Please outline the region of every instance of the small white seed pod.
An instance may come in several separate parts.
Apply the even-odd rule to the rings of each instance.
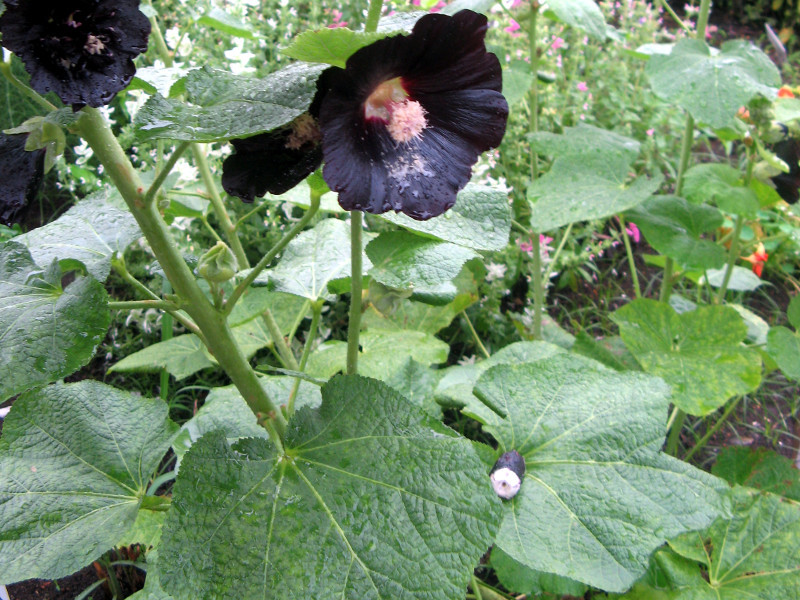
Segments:
[[[524,459],[516,450],[512,450],[503,454],[497,461],[490,472],[490,479],[494,490],[499,497],[505,499],[511,499],[519,492],[525,471],[525,463]]]

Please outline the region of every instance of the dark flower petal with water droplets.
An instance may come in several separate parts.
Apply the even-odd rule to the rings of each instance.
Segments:
[[[498,58],[485,49],[486,17],[468,10],[462,10],[451,17],[441,14],[426,15],[417,22],[411,34],[385,38],[359,50],[348,59],[345,69],[334,68],[330,70],[327,90],[320,109],[320,124],[323,136],[324,176],[332,190],[339,192],[339,201],[343,208],[379,214],[393,209],[421,221],[441,214],[455,203],[457,193],[471,179],[471,170],[480,153],[499,145],[504,135],[509,107],[502,93],[502,74]],[[364,105],[378,87],[399,78],[408,101],[420,104],[425,116],[425,126],[412,140],[399,142],[380,119],[367,118]]]
[[[0,223],[11,226],[19,212],[36,194],[42,179],[44,168],[44,150],[25,151],[25,145],[28,137],[26,134],[10,135],[0,133],[0,173],[4,173],[0,190]]]
[[[40,93],[55,92],[63,102],[77,110],[86,105],[97,107],[109,104],[116,94],[129,84],[135,73],[134,58],[146,50],[150,27],[149,21],[139,9],[139,0],[9,0],[5,0],[6,10],[0,18],[3,46],[15,53],[23,62],[31,76],[30,85]]]
[[[222,185],[227,193],[249,203],[268,193],[278,195],[285,193],[311,174],[320,166],[322,159],[322,150],[319,144],[308,144],[296,149],[286,147],[292,132],[291,127],[285,127],[248,138],[231,140],[236,152],[225,159],[223,166]]]

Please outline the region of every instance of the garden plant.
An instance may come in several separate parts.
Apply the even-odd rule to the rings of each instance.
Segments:
[[[63,580],[88,568],[93,577],[70,597],[150,600],[331,598],[374,599],[624,598],[630,600],[800,600],[800,389],[800,217],[793,213],[800,183],[800,66],[791,1],[777,8],[769,29],[750,28],[743,40],[713,23],[710,0],[680,7],[634,0],[504,0],[304,2],[277,0],[3,0],[0,9],[3,105],[0,139],[0,591],[21,600],[36,580]]]

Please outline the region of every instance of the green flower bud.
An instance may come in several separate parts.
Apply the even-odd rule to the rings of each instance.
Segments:
[[[224,242],[220,241],[201,257],[196,270],[198,275],[210,282],[217,283],[223,283],[233,277],[238,269],[238,264],[235,256],[228,246]]]

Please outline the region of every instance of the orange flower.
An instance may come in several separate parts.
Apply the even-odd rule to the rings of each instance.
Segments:
[[[742,257],[743,260],[751,263],[753,272],[759,277],[761,277],[763,272],[763,266],[768,259],[768,254],[765,250],[763,243],[759,243],[755,252],[746,257]]]
[[[784,85],[778,90],[778,94],[777,94],[779,98],[793,98],[796,96],[793,92],[789,87]]]
[[[739,108],[739,109],[736,116],[742,120],[746,122],[750,122],[750,115],[749,110],[748,110],[743,106]]]

